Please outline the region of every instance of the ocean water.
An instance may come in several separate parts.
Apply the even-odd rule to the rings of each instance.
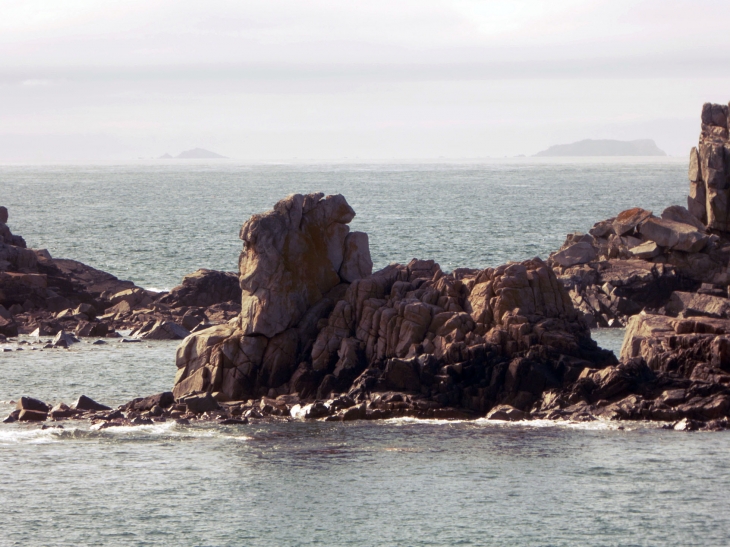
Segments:
[[[287,423],[234,426],[160,424],[92,432],[86,424],[64,423],[64,429],[43,429],[33,424],[0,424],[0,546],[52,545],[149,546],[427,545],[562,546],[730,545],[730,519],[724,510],[730,489],[730,433],[686,433],[663,430],[655,424],[602,422],[580,423],[392,420],[378,423]],[[168,288],[199,266],[235,270],[240,245],[238,227],[251,213],[264,211],[289,192],[342,192],[358,213],[352,228],[369,232],[375,267],[416,257],[436,259],[447,270],[461,266],[482,267],[549,253],[560,245],[568,231],[586,231],[594,222],[636,205],[657,211],[686,199],[686,162],[665,158],[657,161],[497,161],[480,164],[294,165],[179,164],[0,167],[0,203],[10,208],[10,226],[34,247],[48,247],[54,256],[78,259],[147,287]],[[112,406],[172,387],[175,342],[110,343],[105,345],[77,344],[68,350],[33,350],[11,341],[0,355],[0,414],[6,415],[21,394],[70,403],[82,393]],[[592,333],[602,346],[619,352],[623,331],[604,328]]]
[[[686,159],[579,161],[523,159],[480,163],[420,164],[247,165],[158,162],[145,165],[49,166],[0,166],[0,204],[9,207],[11,230],[24,236],[30,246],[49,249],[54,257],[76,259],[148,288],[169,288],[179,284],[182,276],[201,267],[236,271],[241,245],[238,235],[241,224],[252,214],[270,210],[274,203],[291,193],[342,193],[357,213],[350,227],[368,233],[375,268],[416,258],[435,259],[446,272],[458,267],[487,267],[549,254],[560,246],[568,232],[589,230],[595,222],[637,205],[660,213],[667,205],[685,204],[688,191]]]

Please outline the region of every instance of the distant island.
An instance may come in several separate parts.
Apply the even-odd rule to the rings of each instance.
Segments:
[[[627,156],[666,156],[665,152],[657,147],[656,143],[650,139],[643,139],[630,141],[608,140],[598,140],[586,139],[574,143],[557,145],[552,146],[547,149],[537,153],[535,156]]]
[[[227,157],[201,148],[195,148],[190,150],[184,151],[173,158],[169,153],[165,153],[157,159],[227,159]]]

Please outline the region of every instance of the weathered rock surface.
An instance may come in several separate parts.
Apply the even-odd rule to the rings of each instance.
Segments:
[[[241,302],[241,290],[237,273],[224,272],[206,269],[200,269],[184,277],[180,286],[174,288],[156,301],[172,308],[178,308],[184,306],[207,307],[226,302]]]
[[[730,173],[728,158],[728,106],[706,103],[703,107],[700,139],[697,147],[692,149],[690,156],[690,194],[688,198],[688,208],[696,218],[710,229],[724,232],[730,230],[730,225],[728,215],[730,184],[728,177]]]
[[[182,284],[168,293],[158,293],[135,286],[132,282],[120,280],[114,276],[73,260],[52,258],[48,251],[28,249],[22,238],[11,233],[6,223],[0,224],[0,334],[11,336],[30,333],[37,330],[44,335],[54,335],[61,330],[72,331],[79,336],[114,336],[117,329],[139,330],[152,322],[173,323],[188,330],[227,322],[240,314],[241,291],[237,274],[207,270],[199,270],[185,277]]]
[[[599,370],[586,369],[568,390],[546,393],[532,414],[554,418],[562,416],[619,419],[648,419],[666,421],[692,420],[695,426],[688,429],[704,428],[727,428],[730,414],[730,320],[706,318],[694,320],[678,319],[657,315],[640,314],[631,318],[622,350],[620,364]],[[688,430],[683,424],[676,429]]]
[[[690,189],[687,208],[677,205],[666,208],[660,218],[641,208],[634,208],[621,212],[614,218],[596,223],[588,234],[570,234],[559,251],[551,255],[549,262],[569,289],[574,305],[585,313],[590,323],[599,326],[615,326],[626,325],[630,316],[643,310],[649,313],[681,313],[682,308],[676,300],[670,307],[669,300],[673,291],[704,292],[720,297],[728,297],[727,287],[730,280],[730,220],[728,216],[728,196],[730,181],[727,106],[708,104],[703,105],[701,131],[698,147],[691,149],[689,165]],[[653,282],[645,276],[639,284],[643,287],[628,294],[624,287],[634,284],[625,276],[620,289],[593,273],[606,269],[620,269],[619,261],[644,261],[653,272]],[[619,305],[612,296],[618,292],[620,297],[629,300]],[[566,255],[577,256],[580,249],[580,258],[566,261]]]
[[[407,265],[393,265],[366,277],[350,277],[349,256],[359,275],[367,273],[371,263],[366,248],[367,238],[358,236],[357,253],[349,251],[346,225],[355,215],[343,197],[315,195],[292,196],[278,203],[272,212],[252,217],[241,230],[244,248],[241,260],[242,308],[240,323],[216,326],[190,335],[177,350],[178,373],[173,392],[178,401],[191,394],[214,393],[219,401],[255,399],[260,397],[295,396],[300,400],[327,399],[339,393],[354,405],[370,402],[354,411],[297,410],[307,416],[321,411],[347,420],[357,416],[382,417],[400,411],[435,416],[448,413],[484,413],[498,402],[527,410],[547,386],[559,387],[577,377],[587,364],[609,364],[615,362],[613,355],[597,348],[587,327],[550,268],[538,259],[482,270],[462,270],[446,275],[434,261],[414,260]],[[409,400],[395,401],[372,395],[396,391]]]
[[[270,339],[297,325],[307,312],[331,290],[343,281],[339,274],[347,253],[349,260],[360,260],[360,252],[348,252],[345,245],[349,232],[348,224],[356,215],[341,195],[323,198],[322,194],[299,195],[295,194],[277,203],[271,212],[254,216],[242,226],[240,236],[245,245],[239,261],[240,281],[242,292],[241,327],[246,335],[262,335]],[[347,270],[357,271],[357,264],[350,268],[345,264]]]

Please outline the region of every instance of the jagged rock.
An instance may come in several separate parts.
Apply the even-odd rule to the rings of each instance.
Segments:
[[[652,241],[646,241],[646,242],[636,246],[630,249],[630,252],[635,258],[647,260],[655,257],[662,254],[662,250],[656,242]]]
[[[44,402],[34,398],[23,396],[17,401],[16,408],[19,410],[23,410],[36,411],[46,413],[49,411],[50,407]]]
[[[240,326],[204,330],[186,339],[178,352],[175,397],[198,391],[211,391],[222,401],[295,393],[304,398],[326,398],[336,391],[361,401],[374,391],[400,389],[430,397],[433,402],[484,411],[501,401],[520,408],[529,406],[545,386],[559,385],[570,366],[556,369],[549,363],[562,355],[608,363],[614,358],[598,349],[551,269],[538,259],[481,270],[458,270],[446,276],[434,261],[414,260],[407,265],[393,265],[346,285],[333,276],[346,260],[347,251],[342,251],[345,231],[331,225],[348,223],[353,214],[342,198],[321,199],[321,195],[288,197],[270,213],[250,219],[241,231],[246,246],[241,265],[244,303]],[[301,252],[314,253],[295,273],[280,258],[281,240],[288,238],[293,243],[284,251],[301,262]],[[508,373],[510,358],[533,350],[533,357]],[[275,291],[275,295],[253,288],[252,281],[257,279]],[[301,296],[309,291],[320,292],[314,305]],[[333,286],[331,291],[322,295],[322,288]]]
[[[103,322],[87,321],[80,321],[77,325],[74,334],[81,337],[102,337],[107,335],[111,330],[108,324]]]
[[[569,267],[594,261],[598,255],[596,248],[588,242],[579,242],[553,255],[552,259],[563,267]]]
[[[76,410],[83,411],[94,411],[111,410],[110,407],[104,405],[99,403],[84,395],[81,395],[74,404],[71,405],[71,408]]]
[[[514,421],[519,421],[529,419],[530,417],[529,413],[520,410],[508,405],[499,405],[490,410],[486,417],[487,419],[491,420]]]
[[[190,336],[190,332],[183,327],[170,321],[156,321],[150,321],[129,335],[137,339],[154,340],[182,340]]]
[[[220,406],[218,402],[214,399],[210,393],[206,393],[201,395],[194,395],[186,397],[183,400],[189,412],[196,414],[207,412],[218,409]]]
[[[418,364],[415,360],[409,361],[398,359],[388,359],[383,376],[386,385],[386,389],[390,389],[402,391],[420,391],[421,384],[420,381],[420,375],[417,369]]]
[[[181,285],[174,288],[167,294],[158,299],[158,302],[174,308],[185,306],[207,307],[224,302],[234,301],[241,302],[241,290],[238,277],[235,273],[218,271],[206,269],[200,269],[183,277]]]
[[[324,198],[322,194],[299,195],[295,194],[277,203],[273,210],[263,215],[255,215],[242,226],[240,234],[245,246],[239,264],[242,292],[241,328],[245,334],[262,335],[271,338],[297,325],[309,309],[322,299],[324,295],[341,282],[338,272],[343,263],[346,238],[349,232],[348,224],[356,214],[341,195]]]
[[[709,236],[691,225],[665,219],[650,218],[641,224],[639,229],[642,236],[651,241],[655,242],[659,245],[666,248],[692,253],[696,253],[702,250],[707,244],[709,240]]]
[[[7,310],[4,306],[0,305],[0,334],[9,337],[13,337],[18,336],[18,326],[14,319],[13,315]]]
[[[697,219],[706,224],[709,229],[727,231],[730,226],[728,222],[728,195],[729,187],[726,148],[728,144],[727,106],[707,103],[703,106],[701,132],[698,147],[691,150],[689,176],[690,182],[690,195],[688,199],[688,208]]]
[[[62,330],[63,331],[59,331],[52,341],[53,347],[62,347],[66,348],[70,347],[73,343],[79,343],[79,340],[74,336]]]
[[[674,291],[667,306],[667,311],[676,315],[682,314],[686,317],[693,316],[703,316],[719,318],[726,318],[730,317],[730,299],[704,294]]]
[[[350,283],[358,279],[361,279],[371,275],[373,264],[370,256],[368,235],[363,232],[352,232],[346,236],[344,246],[345,246],[343,259],[339,274],[342,281]]]
[[[632,209],[626,210],[619,213],[613,222],[613,231],[619,236],[621,236],[632,233],[634,229],[648,219],[652,217],[652,212],[637,207]]]
[[[29,410],[25,409],[21,410],[18,416],[18,421],[45,421],[47,418],[47,412],[38,411],[34,410]]]
[[[666,208],[662,213],[661,218],[663,219],[690,225],[701,231],[705,231],[706,226],[691,213],[687,208],[678,205],[674,205]]]

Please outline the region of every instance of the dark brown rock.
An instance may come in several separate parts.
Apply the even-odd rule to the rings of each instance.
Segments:
[[[45,421],[47,418],[47,412],[32,410],[23,409],[19,412],[18,421],[37,421],[35,422]]]
[[[110,407],[104,405],[99,403],[84,395],[81,395],[77,400],[71,407],[71,408],[82,411],[94,411],[111,410]]]
[[[44,402],[34,398],[23,396],[18,401],[16,407],[20,410],[25,410],[36,411],[46,413],[49,411],[50,407]]]

